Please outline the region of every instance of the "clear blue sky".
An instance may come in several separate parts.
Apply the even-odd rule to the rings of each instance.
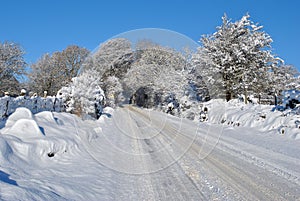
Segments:
[[[287,64],[293,64],[300,70],[299,52],[300,40],[300,29],[299,25],[300,17],[300,1],[296,0],[277,1],[273,0],[182,0],[133,0],[135,1],[125,0],[81,0],[2,0],[0,6],[0,24],[1,28],[0,33],[0,41],[13,41],[18,43],[25,49],[26,53],[25,58],[28,63],[33,63],[43,54],[48,52],[61,51],[69,45],[74,44],[93,50],[102,42],[120,33],[135,29],[146,28],[158,28],[169,29],[185,35],[198,42],[202,34],[210,34],[215,31],[215,27],[221,24],[221,17],[225,13],[234,21],[241,18],[248,11],[251,16],[251,20],[264,26],[264,30],[273,37],[273,52],[285,60]]]

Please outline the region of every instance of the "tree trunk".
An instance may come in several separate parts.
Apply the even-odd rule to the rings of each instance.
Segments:
[[[243,89],[246,91],[244,91],[245,97],[245,101],[244,99],[245,104],[248,104],[248,99],[247,88]]]
[[[274,105],[277,106],[278,104],[278,97],[276,93],[274,95]]]
[[[227,102],[231,100],[232,98],[232,93],[230,91],[226,91],[226,100]]]

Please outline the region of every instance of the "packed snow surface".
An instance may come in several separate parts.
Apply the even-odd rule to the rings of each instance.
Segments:
[[[221,114],[225,108],[211,103],[208,107],[208,121],[202,123],[194,122],[151,110],[145,110],[130,106],[116,109],[106,108],[100,119],[96,121],[88,120],[83,121],[73,114],[50,112],[45,111],[34,115],[27,109],[19,108],[6,121],[0,123],[0,200],[198,200],[299,200],[300,194],[300,144],[299,137],[293,137],[283,134],[279,134],[276,125],[284,122],[283,118],[279,121],[276,113],[272,113],[269,108],[260,108],[260,113],[248,112],[258,109],[248,106],[236,105],[219,117],[214,112]]]

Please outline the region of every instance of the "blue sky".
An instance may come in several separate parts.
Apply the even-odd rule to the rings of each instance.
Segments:
[[[202,34],[210,34],[215,31],[215,27],[221,24],[221,17],[225,13],[234,21],[240,19],[245,13],[249,12],[251,16],[251,20],[264,26],[264,30],[273,38],[273,52],[285,60],[287,64],[293,64],[300,70],[299,52],[300,38],[300,30],[299,26],[300,14],[300,1],[296,0],[279,1],[271,0],[208,0],[204,1],[200,0],[159,0],[161,1],[153,0],[149,1],[143,0],[124,1],[94,0],[9,0],[1,2],[0,20],[1,19],[0,41],[13,41],[18,43],[25,49],[26,53],[25,58],[28,63],[33,63],[45,53],[64,50],[68,45],[75,44],[93,50],[102,42],[118,34],[135,29],[146,28],[158,28],[169,29],[185,35],[198,42]]]

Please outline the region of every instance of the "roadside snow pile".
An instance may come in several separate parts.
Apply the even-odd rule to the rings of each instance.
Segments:
[[[24,138],[36,137],[44,135],[41,130],[34,118],[33,115],[29,109],[25,108],[17,108],[15,112],[10,116],[8,118],[5,124],[5,129],[3,129],[2,133],[4,134],[8,134],[13,135],[17,137]]]
[[[252,103],[246,104],[243,101],[236,99],[227,102],[221,99],[216,99],[201,103],[189,100],[188,96],[180,99],[178,108],[175,107],[170,114],[183,118],[189,119],[196,122],[206,122],[216,124],[220,124],[233,127],[256,128],[263,132],[268,131],[287,136],[293,139],[300,139],[300,105],[296,105],[284,110],[284,106],[278,106],[257,104],[257,100],[251,98]],[[296,104],[298,99],[300,102],[300,93],[291,92],[283,100],[287,105]],[[156,109],[168,113],[168,108]]]
[[[275,107],[271,105],[245,104],[237,100],[233,100],[228,102],[221,100],[212,100],[204,104],[208,109],[208,122],[216,124],[222,124],[228,126],[237,127],[241,126],[247,128],[247,127],[256,128],[262,131],[273,131],[273,132],[288,136],[289,138],[296,139],[300,139],[300,117],[299,113],[295,113],[295,109],[290,109],[282,111],[275,110]]]
[[[0,200],[93,200],[97,200],[104,197],[103,191],[99,190],[104,188],[111,189],[108,185],[109,181],[102,182],[110,179],[107,175],[103,175],[103,171],[97,161],[93,160],[90,154],[86,149],[91,141],[97,138],[101,133],[102,122],[109,118],[113,110],[110,108],[104,109],[103,114],[97,121],[88,120],[84,121],[75,115],[67,113],[60,113],[45,111],[34,115],[26,108],[19,108],[5,120],[0,121]],[[113,198],[109,198],[108,200],[113,200]],[[97,176],[92,175],[97,173]]]
[[[77,133],[71,131],[72,135],[69,134],[71,126],[74,131],[74,124],[67,124],[62,120],[56,119],[51,112],[46,111],[33,115],[29,109],[25,108],[17,108],[13,114],[9,116],[5,123],[2,123],[0,129],[0,145],[1,149],[0,164],[5,161],[11,161],[10,155],[15,159],[11,160],[18,165],[18,160],[21,159],[24,161],[30,161],[30,163],[41,164],[41,160],[50,157],[68,152],[79,145],[76,139]],[[73,122],[75,117],[70,114],[63,114],[62,112],[61,116],[65,115]]]
[[[21,107],[19,108],[17,108],[15,112],[11,115],[9,117],[6,122],[5,126],[10,127],[14,125],[18,120],[23,119],[33,120],[33,116],[32,112],[29,109]]]

